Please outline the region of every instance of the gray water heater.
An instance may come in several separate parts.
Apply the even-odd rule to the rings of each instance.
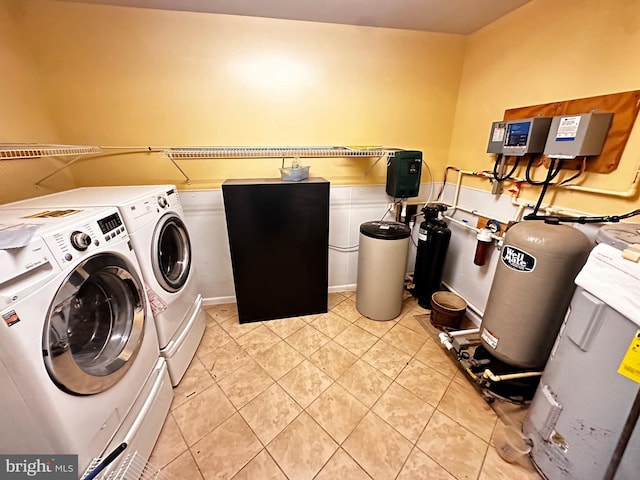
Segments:
[[[387,160],[387,170],[386,193],[393,198],[406,198],[418,196],[421,176],[422,156],[422,152],[413,150],[402,150],[397,152]]]
[[[640,342],[640,311],[638,297],[640,289],[640,264],[624,259],[621,251],[631,244],[640,243],[640,224],[619,224],[603,226],[596,237],[597,246],[576,278],[577,286],[565,319],[524,422],[523,431],[532,443],[531,456],[538,470],[549,480],[630,480],[640,478],[640,377],[635,360]]]

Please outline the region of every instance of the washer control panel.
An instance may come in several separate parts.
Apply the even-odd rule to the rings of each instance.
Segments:
[[[110,241],[115,238],[121,236],[126,235],[126,231],[120,214],[116,212],[104,218],[98,219],[97,223],[104,237],[104,241]]]
[[[77,250],[82,251],[86,250],[91,245],[92,241],[91,237],[87,233],[79,231],[74,231],[71,235],[70,241],[72,246]]]
[[[71,225],[67,228],[61,229],[45,239],[49,247],[62,267],[71,261],[76,261],[86,255],[90,255],[95,249],[128,237],[128,233],[119,213],[114,208],[114,212],[105,216],[98,216],[93,219]]]

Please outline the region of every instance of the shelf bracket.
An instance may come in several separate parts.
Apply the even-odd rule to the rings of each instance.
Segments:
[[[183,176],[185,179],[187,184],[190,185],[192,183],[190,178],[176,162],[171,156],[167,155],[167,156],[172,163],[179,171]]]
[[[366,179],[368,175],[380,160],[387,157],[387,155],[380,155],[375,161],[365,172],[364,174],[364,178]]]
[[[86,156],[82,155],[79,155],[68,162],[51,173],[34,183],[35,188],[36,187],[40,187],[43,182],[55,175],[61,171],[69,167],[77,161]]]

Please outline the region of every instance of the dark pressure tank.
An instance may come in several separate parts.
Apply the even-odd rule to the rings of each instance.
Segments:
[[[512,366],[527,369],[542,369],[550,353],[575,289],[574,279],[585,262],[593,245],[584,234],[571,226],[559,224],[556,218],[544,222],[536,221],[524,221],[516,224],[507,230],[480,329],[481,341],[491,355]]]
[[[445,212],[447,208],[444,204],[429,203],[422,210],[425,220],[420,224],[416,257],[413,280],[414,286],[412,293],[418,300],[419,305],[426,309],[431,309],[431,297],[434,292],[441,290],[441,282],[445,259],[451,236],[451,231],[443,220],[438,217],[440,212]]]

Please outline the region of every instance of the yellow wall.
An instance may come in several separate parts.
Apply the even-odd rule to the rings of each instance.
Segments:
[[[380,145],[423,150],[428,161],[441,167],[446,163],[466,40],[465,36],[233,16],[29,0],[24,2],[16,27],[30,32],[27,39],[41,76],[46,79],[46,93],[63,140],[70,143],[125,146],[210,145]],[[79,185],[172,182],[184,188],[216,187],[223,178],[277,176],[280,160],[180,162],[194,183],[187,187],[179,173],[160,153],[79,162],[71,168]],[[364,173],[374,160],[310,160],[312,175],[325,176],[335,183],[384,183],[384,162],[380,162],[365,180]]]
[[[470,170],[491,169],[494,160],[485,153],[491,122],[501,118],[505,110],[510,108],[640,89],[640,2],[633,0],[584,0],[578,1],[534,0],[469,37],[457,107],[449,163]],[[626,191],[640,162],[640,122],[638,120],[617,171],[607,175],[589,174],[582,184],[592,187]],[[638,196],[630,199],[614,199],[600,195],[565,192],[556,196],[555,204],[592,213],[623,213],[639,207]],[[465,184],[488,189],[487,182],[465,180]],[[527,186],[525,197],[537,199],[538,190]],[[545,199],[552,199],[553,191]]]
[[[508,108],[630,90],[640,89],[640,3],[634,0],[564,2],[535,0],[468,37],[399,30],[35,0],[10,0],[0,3],[0,60],[11,75],[0,76],[0,105],[4,112],[0,137],[1,142],[38,142],[159,147],[173,145],[379,145],[423,150],[437,180],[447,163],[474,171],[492,167],[492,158],[485,153],[490,124]],[[280,160],[241,160],[181,161],[181,166],[194,181],[190,187],[160,152],[81,161],[46,181],[37,193],[32,183],[54,170],[53,161],[2,162],[2,202],[74,185],[150,183],[175,183],[181,188],[217,187],[224,178],[277,176]],[[364,159],[303,160],[312,166],[311,175],[325,176],[335,183],[384,183],[383,161],[365,178],[363,174],[374,160]],[[589,174],[583,185],[626,191],[640,159],[640,121],[635,129],[617,171],[608,175]],[[566,191],[553,200],[559,205],[594,213],[622,213],[638,206],[638,196],[626,200]],[[535,200],[538,190],[527,186],[523,197]],[[465,185],[488,189],[486,181],[465,181]]]
[[[0,77],[0,143],[37,142],[54,143],[59,141],[58,132],[46,106],[41,86],[43,80],[22,40],[23,31],[16,27],[15,10],[8,8],[3,2],[0,6],[0,63],[2,70]],[[39,179],[55,170],[60,163],[51,159],[45,160],[28,160],[0,161],[0,201],[23,198],[49,192],[47,188],[37,190],[34,185]],[[72,185],[68,172],[64,172],[47,184],[54,189],[68,188]]]

